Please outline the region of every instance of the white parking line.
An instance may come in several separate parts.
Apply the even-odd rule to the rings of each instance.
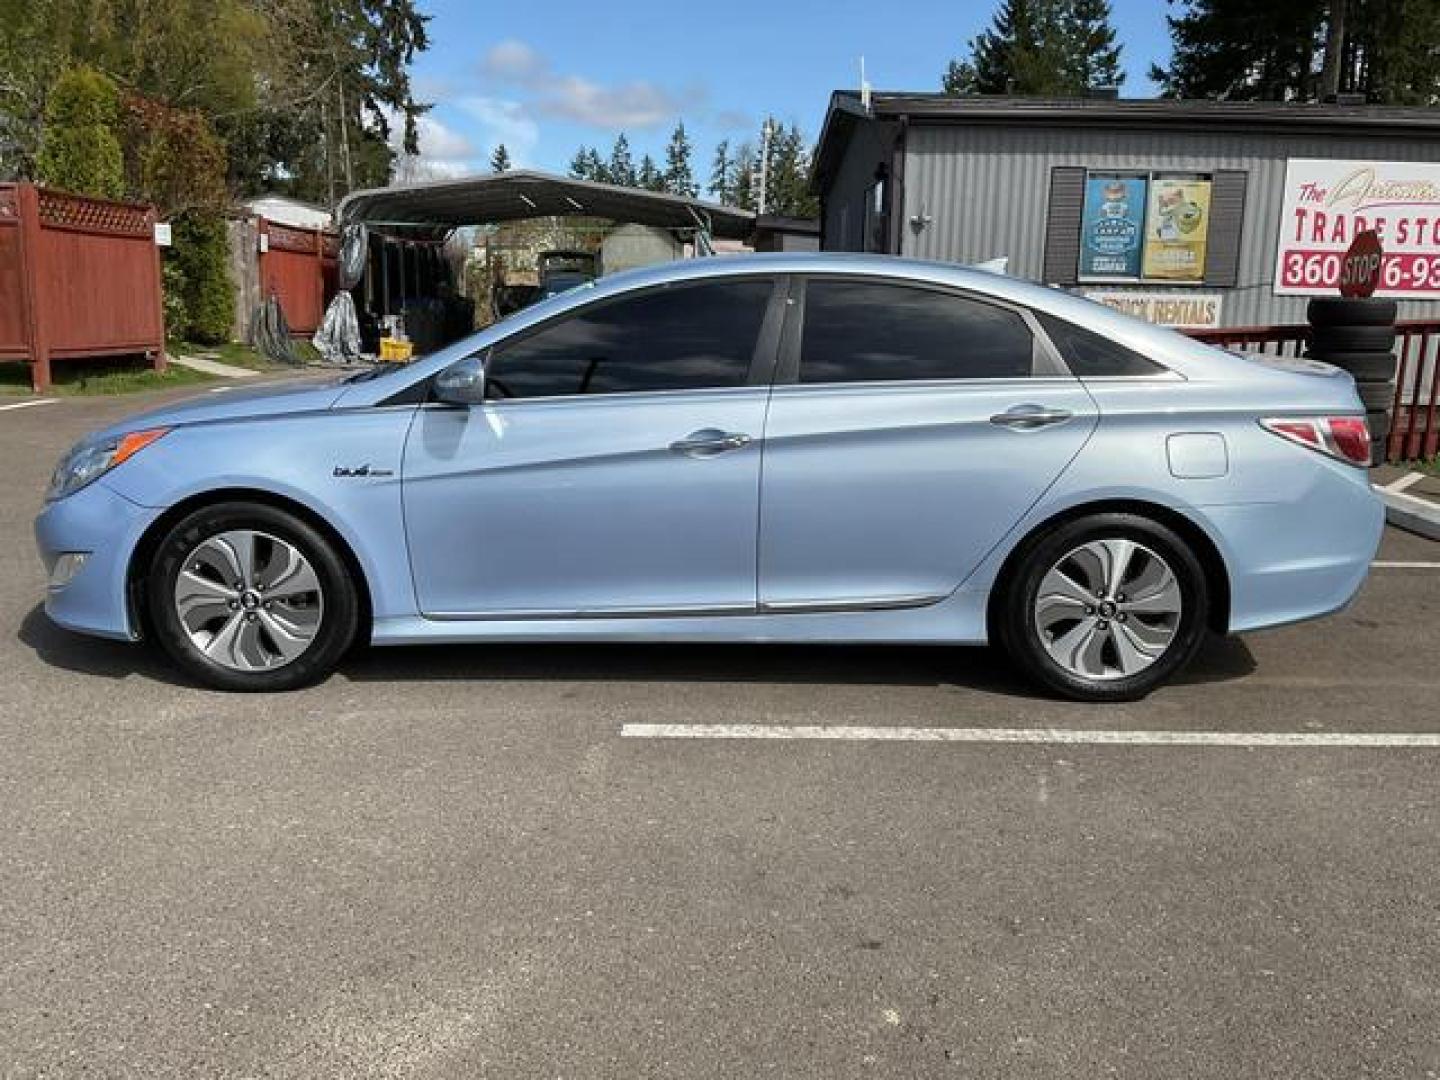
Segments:
[[[1383,490],[1395,493],[1402,492],[1425,478],[1423,473],[1412,471],[1383,487]]]
[[[33,399],[2,405],[0,405],[0,411],[8,411],[26,408],[35,406],[52,404],[57,402],[57,399]]]
[[[622,738],[676,739],[870,741],[936,742],[1017,744],[1240,747],[1261,748],[1440,748],[1440,733],[1346,733],[1081,730],[1046,728],[965,728],[735,724],[655,724],[631,723],[622,725]]]
[[[1440,561],[1376,561],[1371,564],[1372,568],[1381,569],[1440,569]]]

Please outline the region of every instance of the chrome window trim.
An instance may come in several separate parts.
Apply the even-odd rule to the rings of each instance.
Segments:
[[[567,609],[507,609],[470,612],[425,612],[422,617],[435,621],[561,621],[611,619],[635,619],[783,614],[834,613],[908,609],[929,606],[946,598],[940,594],[924,594],[858,598],[786,601],[775,603],[741,603],[733,604]]]

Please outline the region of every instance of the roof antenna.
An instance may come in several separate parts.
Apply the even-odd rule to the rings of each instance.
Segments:
[[[862,106],[868,111],[871,106],[871,86],[866,77],[865,57],[863,55],[859,57],[860,75],[860,94]]]

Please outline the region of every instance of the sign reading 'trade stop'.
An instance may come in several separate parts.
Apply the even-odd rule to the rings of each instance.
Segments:
[[[1372,296],[1380,283],[1383,260],[1383,249],[1377,233],[1373,230],[1366,230],[1355,235],[1341,262],[1339,288],[1342,298],[1366,298]]]

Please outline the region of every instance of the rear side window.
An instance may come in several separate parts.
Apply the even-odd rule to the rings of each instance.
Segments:
[[[611,302],[589,306],[515,342],[498,345],[487,364],[487,380],[492,384],[489,396],[521,398],[742,386],[746,381],[773,286],[772,279],[745,279],[661,288]]]
[[[1149,376],[1164,373],[1167,369],[1142,355],[1093,332],[1046,313],[1036,312],[1036,316],[1072,373],[1080,378]]]
[[[811,279],[807,284],[799,373],[800,383],[1029,377],[1033,371],[1034,340],[1025,319],[1012,310],[939,291],[894,284]]]

